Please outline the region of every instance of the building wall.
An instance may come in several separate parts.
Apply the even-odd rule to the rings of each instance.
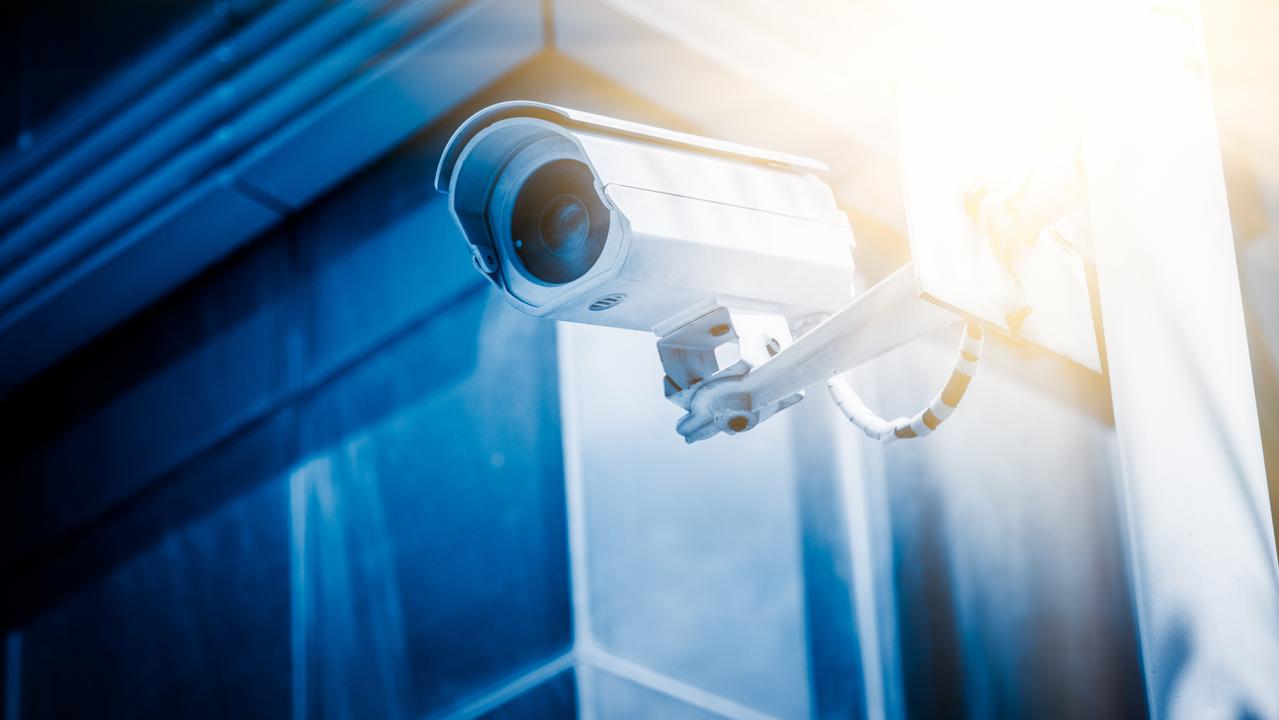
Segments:
[[[1112,428],[1095,396],[1105,388],[1087,372],[989,342],[981,366],[959,410],[938,433],[919,443],[895,443],[867,457],[867,480],[889,519],[891,582],[898,622],[897,638],[904,709],[910,717],[1130,718],[1147,714],[1123,539],[1124,502]],[[877,407],[902,414],[945,378],[959,340],[957,327],[940,337],[897,350],[862,369],[858,377]]]
[[[83,0],[53,0],[46,2],[7,2],[0,15],[0,157],[9,149],[21,154],[45,139],[50,121],[75,114],[74,101],[94,91],[100,100],[110,100],[111,93],[104,88],[121,69],[136,61],[142,49],[166,55],[186,53],[202,43],[216,41],[262,6],[255,0],[229,0],[216,9],[214,0],[130,0],[114,3],[101,3]]]
[[[2,405],[6,616],[20,663],[6,692],[20,692],[20,715],[269,716],[417,717],[443,711],[560,656],[570,647],[569,583],[554,328],[511,311],[475,275],[441,202],[430,187],[437,144],[431,137],[404,148],[309,210],[24,388]],[[569,713],[574,701],[571,677],[549,679],[541,708]]]

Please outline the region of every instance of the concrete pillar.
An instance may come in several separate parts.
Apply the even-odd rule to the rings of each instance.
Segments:
[[[1096,3],[1093,19],[1098,36],[1081,40],[1080,51],[1096,60],[1085,131],[1085,161],[1102,311],[1126,503],[1128,547],[1151,714],[1160,718],[1279,717],[1279,580],[1236,263],[1197,2],[1183,1]]]

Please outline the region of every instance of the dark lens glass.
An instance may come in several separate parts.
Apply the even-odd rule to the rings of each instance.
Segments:
[[[561,284],[580,278],[590,270],[601,254],[608,234],[609,214],[595,190],[593,176],[589,168],[580,161],[563,159],[550,162],[533,172],[518,193],[512,218],[511,235],[516,257],[528,274],[541,281],[552,284]]]
[[[539,226],[539,233],[542,242],[550,253],[563,257],[570,257],[581,249],[588,237],[590,218],[589,212],[582,201],[574,196],[565,194],[552,199],[544,208]]]

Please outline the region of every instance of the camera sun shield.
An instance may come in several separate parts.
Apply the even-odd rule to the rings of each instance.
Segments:
[[[721,306],[778,314],[792,320],[835,310],[851,300],[852,234],[828,187],[813,174],[823,167],[813,161],[536,103],[501,103],[478,112],[458,129],[444,151],[436,180],[437,189],[448,194],[451,211],[472,250],[476,266],[520,309],[535,316],[666,333]]]

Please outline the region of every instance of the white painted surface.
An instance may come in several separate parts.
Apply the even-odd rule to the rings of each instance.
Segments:
[[[1279,717],[1279,586],[1251,370],[1218,141],[1196,3],[1190,2],[1099,4],[1096,86],[1085,151],[1103,318],[1127,507],[1128,539],[1151,714],[1159,718]]]

